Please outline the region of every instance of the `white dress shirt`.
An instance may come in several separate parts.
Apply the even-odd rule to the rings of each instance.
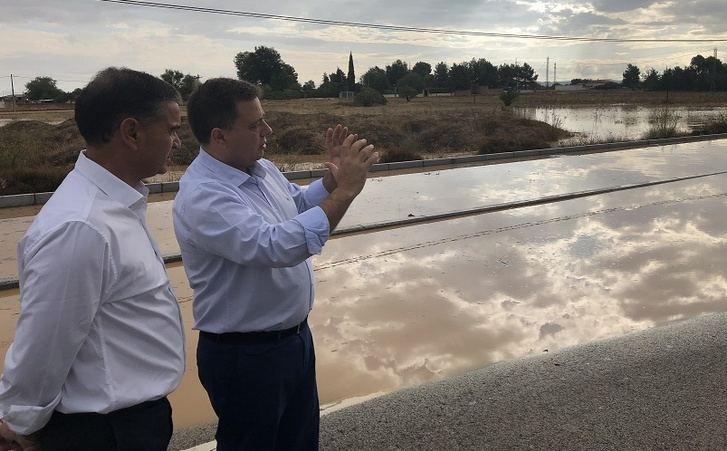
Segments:
[[[313,272],[309,257],[320,252],[329,235],[329,222],[323,210],[317,205],[329,195],[320,180],[314,182],[306,189],[289,182],[273,163],[264,159],[258,160],[251,171],[251,175],[220,162],[201,149],[199,154],[188,168],[180,181],[180,189],[174,202],[173,213],[174,226],[186,273],[195,294],[193,305],[196,329],[214,333],[279,330],[291,327],[304,319],[312,308],[314,296]]]
[[[63,413],[94,412],[106,413],[165,396],[176,388],[185,372],[184,338],[179,307],[170,286],[160,254],[145,225],[147,189],[141,184],[135,190],[81,153],[75,167],[40,212],[18,246],[21,312],[14,341],[7,352],[0,387],[0,417],[17,433],[26,435],[43,428],[55,409]]]

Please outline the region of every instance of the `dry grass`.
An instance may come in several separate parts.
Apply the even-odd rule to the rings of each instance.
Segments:
[[[517,117],[500,102],[498,89],[473,97],[418,97],[409,102],[396,98],[390,99],[386,106],[360,107],[333,99],[301,99],[281,101],[267,100],[263,103],[274,132],[269,140],[268,157],[282,168],[290,170],[317,167],[326,159],[323,153],[323,130],[340,122],[369,140],[381,152],[384,161],[437,157],[453,153],[457,154],[501,152],[549,146],[569,135],[555,123],[551,125]],[[40,189],[57,182],[57,175],[67,172],[83,145],[72,118],[73,111],[63,104],[63,108],[43,107],[21,107],[15,112],[0,110],[0,120],[25,119],[0,128],[0,194]],[[513,106],[603,106],[616,104],[657,105],[664,103],[665,93],[616,90],[610,91],[556,92],[522,93]],[[727,106],[727,93],[715,93],[669,93],[670,105]],[[186,120],[186,112],[183,107],[182,149],[173,156],[173,163],[182,168],[192,160],[199,150]],[[56,126],[39,121],[57,121],[68,119]]]

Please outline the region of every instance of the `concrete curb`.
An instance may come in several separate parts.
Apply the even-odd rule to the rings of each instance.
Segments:
[[[723,139],[727,139],[727,134],[720,134],[654,139],[589,145],[583,146],[548,148],[496,153],[480,155],[472,155],[376,164],[371,168],[371,172],[378,172],[425,167],[454,165],[498,160],[504,162],[511,160],[528,157],[541,157],[565,154],[599,152],[644,147],[648,147]],[[0,196],[0,208],[14,207],[45,204],[53,193],[49,192]],[[322,177],[326,174],[326,169],[315,169],[315,170],[283,172],[288,180],[298,180]],[[179,181],[146,184],[151,194],[174,192],[179,190]]]

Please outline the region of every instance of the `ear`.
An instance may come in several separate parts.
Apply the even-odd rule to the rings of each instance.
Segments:
[[[217,146],[222,146],[226,145],[226,141],[225,130],[218,128],[212,128],[210,135],[210,144],[213,144]]]
[[[119,134],[122,141],[125,144],[134,148],[138,147],[139,143],[140,123],[136,119],[132,118],[126,118],[122,120],[119,126]]]

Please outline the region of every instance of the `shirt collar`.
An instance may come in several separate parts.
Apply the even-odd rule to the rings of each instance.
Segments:
[[[112,199],[127,207],[131,207],[140,201],[145,200],[149,190],[141,181],[135,188],[133,188],[103,167],[86,156],[85,151],[81,151],[74,168],[82,175],[98,187],[98,188]]]
[[[244,171],[242,171],[218,160],[204,150],[201,146],[198,157],[201,164],[205,166],[216,177],[222,181],[240,186],[251,179],[251,175]],[[252,175],[261,178],[266,177],[266,171],[257,160],[251,169]]]

